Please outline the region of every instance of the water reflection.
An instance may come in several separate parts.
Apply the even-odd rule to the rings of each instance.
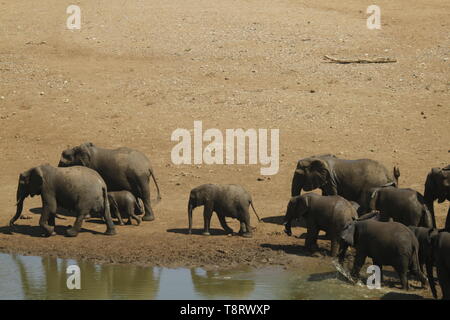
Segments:
[[[40,257],[0,254],[0,299],[193,299],[378,299],[384,297],[389,298],[390,290],[370,290],[365,287],[351,285],[340,279],[335,269],[329,265],[311,270],[287,270],[277,267],[255,269],[245,266],[231,269],[207,270],[196,268],[189,269],[185,268],[174,269],[155,267],[143,267],[132,265],[103,265],[81,260],[61,259],[53,257]],[[67,285],[67,267],[74,264],[79,265],[81,272],[81,290],[68,290]]]

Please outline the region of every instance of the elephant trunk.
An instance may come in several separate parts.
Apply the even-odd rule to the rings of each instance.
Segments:
[[[26,197],[29,195],[23,183],[19,182],[17,190],[16,199],[16,204],[17,208],[14,217],[10,220],[9,225],[12,227],[17,220],[21,215],[23,208],[23,203]]]
[[[188,206],[188,220],[189,226],[188,233],[191,234],[192,232],[192,216],[193,206],[191,202],[192,201],[189,201]]]
[[[303,186],[302,179],[298,173],[294,171],[294,175],[292,180],[291,191],[291,195],[292,197],[296,196],[300,194]]]
[[[430,173],[427,177],[425,184],[424,199],[429,212],[430,212],[432,218],[433,228],[436,228],[436,223],[434,209],[434,201],[437,197],[435,195],[433,179]]]
[[[291,201],[288,205],[288,207],[284,218],[284,222],[283,223],[285,228],[284,231],[288,236],[290,236],[292,235],[291,224],[294,217],[293,214],[293,210],[292,203]]]

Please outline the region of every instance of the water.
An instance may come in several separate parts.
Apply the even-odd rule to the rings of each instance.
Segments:
[[[314,299],[379,299],[387,294],[386,290],[370,290],[363,286],[355,286],[345,281],[333,267],[328,264],[312,273],[288,270],[278,267],[256,269],[249,267],[241,267],[232,269],[208,271],[200,268],[181,268],[175,269],[156,267],[145,267],[130,265],[110,265],[95,264],[88,261],[43,257],[0,254],[0,299],[168,299]],[[68,290],[67,285],[67,267],[74,264],[79,265],[81,272],[81,289]]]

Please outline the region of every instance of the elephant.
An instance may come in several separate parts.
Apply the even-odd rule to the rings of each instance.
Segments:
[[[141,218],[137,216],[143,213],[141,205],[131,192],[124,190],[122,191],[118,191],[108,192],[108,198],[110,205],[110,209],[112,217],[117,217],[120,225],[124,225],[122,218],[128,218],[127,225],[132,225],[131,221],[132,217],[136,222],[138,226],[141,222]]]
[[[9,223],[12,231],[14,224],[21,214],[23,209],[23,203],[26,197],[30,196],[41,195],[43,211],[40,218],[39,224],[44,230],[46,236],[56,235],[54,231],[57,206],[76,212],[77,216],[74,226],[70,228],[66,231],[67,235],[74,238],[79,232],[84,219],[89,214],[101,214],[104,218],[107,226],[106,235],[112,235],[116,234],[115,228],[111,218],[106,184],[99,174],[94,170],[80,166],[65,168],[54,167],[48,164],[44,164],[30,169],[20,174],[17,192],[17,208],[16,213]]]
[[[446,200],[450,201],[450,165],[443,168],[432,168],[430,172],[428,173],[425,184],[424,196],[426,204],[432,216],[433,222],[433,227],[436,228],[436,224],[434,210],[434,201],[437,200],[439,204]],[[450,205],[448,211],[448,212],[445,224],[445,230],[450,232]]]
[[[424,270],[424,264],[426,268],[426,272],[432,293],[435,298],[437,298],[437,295],[434,282],[433,269],[434,264],[433,257],[433,253],[432,240],[435,236],[439,234],[439,230],[432,228],[409,226],[409,227],[413,232],[417,239],[419,244],[419,250],[418,254],[420,269],[423,274]]]
[[[152,177],[158,193],[157,202],[161,199],[159,187],[156,181],[155,175],[148,158],[141,152],[125,147],[114,149],[99,148],[90,142],[87,142],[73,148],[64,150],[61,155],[58,167],[64,167],[76,165],[81,165],[96,170],[102,177],[106,183],[109,191],[120,191],[125,190],[129,191],[137,198],[143,200],[145,211],[142,221],[151,221],[155,219],[150,200],[150,190],[149,185],[150,177]]]
[[[291,196],[295,196],[300,194],[302,189],[306,191],[312,191],[313,189],[320,188],[323,195],[339,195],[350,201],[355,201],[361,205],[360,211],[365,213],[364,203],[360,200],[366,189],[388,185],[392,185],[398,187],[398,179],[400,175],[399,169],[395,166],[392,174],[380,163],[374,160],[368,159],[351,160],[341,159],[329,154],[300,159],[297,164],[293,177],[291,187]]]
[[[374,264],[380,267],[382,281],[382,265],[389,265],[393,267],[398,274],[401,282],[402,288],[408,290],[409,286],[407,276],[408,270],[419,279],[424,287],[426,285],[427,279],[420,270],[418,257],[419,245],[418,241],[411,230],[406,226],[397,222],[381,222],[374,219],[366,219],[364,220],[357,220],[350,223],[345,227],[341,234],[341,250],[339,254],[339,263],[343,263],[348,245],[356,248],[356,254],[351,274],[352,276],[358,278],[360,270],[364,264],[367,257],[371,257]]]
[[[216,212],[221,225],[227,234],[232,234],[233,230],[226,223],[225,216],[240,220],[240,229],[239,234],[248,238],[252,237],[252,228],[250,224],[249,205],[251,205],[253,210],[259,221],[259,217],[254,208],[252,199],[250,193],[241,186],[234,184],[203,184],[191,190],[188,203],[189,234],[192,234],[192,213],[195,208],[199,206],[204,206],[204,228],[203,235],[210,235],[209,229],[212,213]]]
[[[370,195],[370,202],[365,204],[371,210],[375,210],[380,211],[382,215],[392,218],[394,221],[402,223],[407,226],[418,226],[428,228],[432,228],[432,217],[425,203],[424,197],[418,192],[409,188],[398,188],[390,186],[377,188],[371,188],[368,192]]]
[[[346,225],[357,217],[356,211],[352,204],[340,196],[323,196],[313,193],[307,193],[300,196],[296,196],[291,198],[288,204],[284,220],[285,230],[285,234],[292,235],[291,226],[292,219],[297,219],[302,217],[306,220],[307,232],[305,243],[306,248],[312,252],[317,245],[317,240],[320,229],[326,232],[331,241],[331,256],[334,257],[338,254],[340,234]]]
[[[433,258],[437,271],[438,280],[441,287],[442,293],[442,299],[446,300],[450,300],[450,232],[441,231],[437,234],[434,234],[431,238],[432,245],[433,251]]]

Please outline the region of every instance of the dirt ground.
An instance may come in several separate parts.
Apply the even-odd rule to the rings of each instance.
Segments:
[[[285,236],[280,222],[290,196],[291,177],[297,160],[313,154],[332,153],[346,159],[369,158],[379,160],[389,168],[400,166],[400,185],[422,191],[426,174],[432,168],[450,164],[450,23],[448,17],[450,2],[438,0],[420,1],[380,1],[382,30],[368,30],[366,7],[373,3],[354,0],[332,1],[273,0],[75,1],[42,0],[37,6],[21,1],[0,1],[1,28],[0,55],[0,202],[0,225],[5,226],[15,211],[15,195],[19,173],[42,163],[57,164],[62,149],[89,141],[107,148],[126,146],[145,152],[152,161],[164,200],[155,207],[156,220],[138,226],[122,226],[115,237],[102,236],[106,225],[85,221],[83,232],[76,238],[63,237],[65,229],[75,219],[57,220],[57,236],[46,238],[40,236],[37,213],[31,220],[19,220],[15,233],[11,235],[7,226],[0,228],[0,251],[39,255],[44,254],[120,263],[124,262],[170,266],[227,266],[244,263],[256,266],[275,264],[297,267],[305,263],[330,263],[327,257],[309,257],[303,250],[304,239]],[[277,175],[260,177],[260,165],[175,165],[171,162],[172,132],[178,128],[192,129],[194,120],[203,120],[203,128],[280,129],[280,168]],[[252,220],[257,229],[252,239],[223,235],[216,217],[212,220],[213,233],[209,238],[199,234],[203,225],[202,208],[194,212],[195,235],[187,235],[187,199],[191,188],[209,182],[242,184],[252,193],[256,210],[267,222],[258,224],[252,215]],[[399,61],[391,64],[337,64],[324,61],[323,55],[351,58],[391,57]],[[81,30],[69,31],[66,27],[66,7],[71,4],[80,5],[82,19]],[[449,204],[445,203],[436,207],[438,225],[443,225]],[[25,212],[40,207],[40,198],[25,200]],[[329,241],[319,241],[323,249],[329,248]],[[306,230],[295,228],[297,236]],[[238,223],[229,222],[237,232]]]

